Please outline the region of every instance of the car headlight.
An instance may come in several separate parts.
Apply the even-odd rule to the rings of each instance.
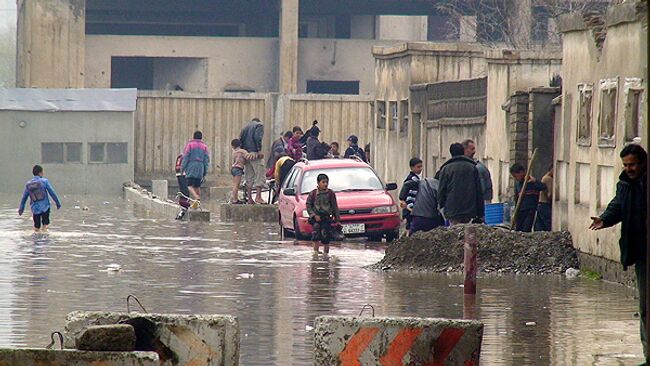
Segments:
[[[308,212],[307,210],[303,210],[302,213],[302,217],[304,218],[308,218],[310,217]]]
[[[381,214],[388,213],[397,212],[397,210],[396,206],[392,205],[390,206],[381,206],[373,208],[371,212],[373,214]]]

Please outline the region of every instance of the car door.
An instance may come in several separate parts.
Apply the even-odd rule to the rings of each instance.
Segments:
[[[288,196],[283,193],[285,189],[291,187],[300,171],[301,170],[297,168],[293,168],[290,172],[281,188],[282,192],[279,202],[279,207],[281,218],[281,222],[284,227],[293,227],[293,210],[295,206],[291,203],[296,201],[294,196]]]

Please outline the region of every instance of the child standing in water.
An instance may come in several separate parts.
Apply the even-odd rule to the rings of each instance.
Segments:
[[[231,174],[233,178],[233,186],[232,190],[230,204],[242,204],[247,202],[240,201],[238,197],[238,192],[241,184],[242,178],[244,175],[244,170],[246,162],[246,157],[249,153],[241,147],[241,141],[238,139],[234,139],[231,141],[232,155],[232,159]]]
[[[319,252],[319,240],[324,246],[324,252],[329,253],[329,243],[332,237],[332,221],[334,220],[337,226],[340,226],[340,214],[334,191],[328,188],[329,180],[327,174],[319,174],[317,177],[317,188],[311,191],[307,198],[306,205],[309,216],[309,223],[313,226],[312,240],[314,240],[314,251]]]
[[[50,213],[50,204],[48,192],[56,204],[57,209],[61,209],[61,204],[53,188],[47,179],[43,177],[43,168],[39,165],[35,165],[32,170],[34,177],[26,183],[24,192],[19,207],[18,214],[22,216],[28,196],[30,199],[30,207],[33,215],[34,227],[34,232],[47,232],[50,221],[49,217]]]

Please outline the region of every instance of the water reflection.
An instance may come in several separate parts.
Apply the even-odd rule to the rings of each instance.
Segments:
[[[16,217],[15,197],[0,195],[0,346],[43,346],[49,343],[49,331],[63,329],[65,315],[72,310],[126,310],[124,298],[131,293],[136,294],[150,311],[185,313],[225,313],[238,316],[241,324],[241,365],[310,365],[314,317],[325,314],[357,315],[365,303],[373,304],[378,315],[463,318],[462,276],[456,275],[438,275],[422,273],[380,273],[363,270],[362,266],[378,261],[383,255],[382,249],[357,240],[332,247],[329,255],[313,254],[310,244],[280,241],[276,226],[263,224],[189,223],[163,219],[115,198],[86,200],[64,197],[67,203],[63,210],[53,214],[52,233],[36,237],[31,234],[29,219]],[[580,279],[568,280],[558,276],[484,276],[479,278],[475,315],[486,324],[482,355],[484,365],[632,365],[641,362],[634,292],[617,285]],[[119,271],[108,270],[113,263],[119,265]]]

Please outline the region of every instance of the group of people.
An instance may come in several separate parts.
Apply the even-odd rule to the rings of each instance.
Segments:
[[[466,223],[483,223],[485,215],[485,204],[491,202],[493,195],[493,190],[490,172],[484,164],[474,158],[476,151],[476,144],[471,138],[459,143],[453,143],[450,147],[451,158],[444,163],[432,178],[420,178],[423,167],[421,158],[412,158],[409,163],[410,172],[404,181],[399,197],[402,214],[409,235],[419,231],[428,231],[445,224],[446,220],[451,225]],[[550,169],[540,182],[528,174],[520,164],[516,163],[511,166],[510,171],[515,181],[515,202],[520,195],[524,180],[528,177],[516,222],[516,230],[530,232],[534,226],[536,231],[547,231],[551,230],[552,173]]]
[[[299,126],[293,127],[291,131],[283,132],[280,137],[271,143],[271,150],[265,165],[263,161],[264,155],[261,151],[264,131],[263,126],[259,119],[255,118],[242,129],[239,139],[233,139],[231,145],[233,152],[231,174],[233,178],[233,185],[230,203],[235,204],[262,204],[266,203],[262,198],[261,193],[267,179],[274,178],[276,190],[278,190],[288,173],[295,164],[303,159],[314,160],[329,158],[349,158],[356,157],[363,161],[368,163],[368,156],[369,144],[365,150],[358,146],[358,137],[354,135],[349,136],[347,140],[349,146],[341,157],[339,142],[326,143],[320,140],[320,131],[317,120],[313,121],[311,127],[305,131]],[[242,178],[246,179],[247,201],[239,200],[238,193]],[[252,193],[254,187],[257,194],[253,200]]]

